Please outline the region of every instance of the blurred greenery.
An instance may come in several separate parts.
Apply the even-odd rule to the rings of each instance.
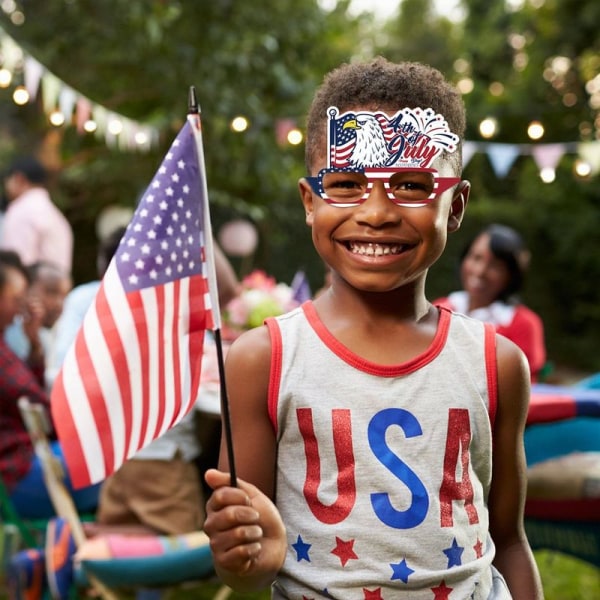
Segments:
[[[326,10],[315,0],[262,0],[255,2],[171,0],[16,0],[14,13],[0,11],[0,24],[23,48],[68,85],[108,109],[160,129],[159,145],[148,153],[123,153],[93,136],[80,136],[73,127],[50,128],[40,100],[20,108],[11,101],[11,89],[0,90],[0,166],[16,154],[35,152],[54,168],[53,197],[66,213],[76,232],[76,282],[95,277],[95,219],[104,207],[114,204],[134,207],[186,115],[188,86],[196,85],[202,110],[209,191],[215,232],[229,219],[243,217],[255,223],[261,237],[257,251],[250,261],[233,260],[237,269],[259,267],[289,284],[297,268],[305,269],[314,290],[323,283],[323,265],[314,251],[297,197],[296,181],[304,172],[302,147],[278,143],[274,130],[279,119],[294,119],[300,128],[313,91],[327,71],[340,62],[382,54],[393,60],[421,60],[437,67],[456,83],[470,82],[472,90],[464,95],[468,113],[467,139],[481,141],[477,125],[485,117],[494,116],[501,126],[493,141],[531,145],[525,130],[533,118],[545,123],[544,143],[569,143],[596,140],[600,126],[597,107],[591,102],[592,82],[600,71],[600,4],[594,0],[567,0],[509,4],[501,0],[462,0],[463,18],[453,21],[436,13],[432,0],[403,0],[398,15],[381,24],[369,14],[356,16],[348,12],[349,0],[338,1],[334,10]],[[521,155],[504,178],[497,178],[486,155],[477,152],[464,169],[474,187],[463,230],[450,237],[447,253],[431,271],[428,293],[433,298],[457,288],[456,259],[463,245],[480,226],[497,220],[516,226],[528,241],[534,258],[523,299],[544,318],[550,361],[588,371],[600,371],[600,315],[598,241],[600,182],[598,176],[580,180],[573,175],[574,154],[563,156],[554,183],[542,183],[532,156]],[[246,115],[252,126],[243,134],[233,133],[228,125],[235,115]],[[566,71],[550,76],[554,58],[565,58]]]

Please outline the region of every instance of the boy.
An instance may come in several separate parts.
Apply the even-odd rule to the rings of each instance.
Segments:
[[[426,273],[443,251],[448,233],[459,229],[469,192],[469,183],[460,179],[460,143],[465,125],[463,101],[438,71],[417,63],[392,64],[381,58],[366,64],[344,65],[330,74],[316,95],[308,117],[306,156],[310,175],[298,183],[315,247],[332,272],[330,288],[315,300],[240,337],[229,350],[226,370],[239,488],[230,487],[224,450],[219,470],[208,471],[205,479],[214,491],[207,505],[206,527],[219,577],[232,588],[247,592],[272,584],[273,598],[395,599],[542,598],[541,583],[521,524],[526,482],[522,440],[529,390],[529,376],[522,352],[481,323],[432,306],[424,295]]]

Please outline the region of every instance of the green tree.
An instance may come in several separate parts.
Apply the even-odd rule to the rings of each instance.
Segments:
[[[216,228],[226,218],[243,215],[255,221],[263,234],[257,262],[277,276],[290,280],[301,256],[305,261],[307,252],[295,252],[300,246],[309,249],[309,240],[296,220],[301,213],[295,183],[303,171],[302,146],[278,145],[274,136],[278,119],[295,118],[300,128],[312,93],[326,71],[352,55],[354,35],[360,21],[346,17],[347,0],[330,13],[323,12],[316,0],[262,0],[260,4],[228,1],[108,0],[104,2],[51,0],[47,2],[19,3],[25,21],[14,26],[7,15],[1,15],[2,26],[23,48],[67,84],[99,104],[128,117],[157,126],[162,132],[159,146],[149,154],[124,154],[92,138],[79,136],[72,128],[50,132],[39,105],[20,112],[26,122],[14,126],[15,110],[11,105],[11,121],[3,118],[3,128],[21,134],[5,154],[36,150],[41,140],[58,155],[54,160],[61,168],[55,196],[77,230],[77,255],[76,280],[94,277],[94,247],[93,220],[104,205],[118,203],[133,207],[185,117],[188,87],[195,84],[202,109],[207,175]],[[230,121],[237,115],[246,115],[251,127],[243,134],[231,132]],[[3,105],[11,104],[6,93]]]

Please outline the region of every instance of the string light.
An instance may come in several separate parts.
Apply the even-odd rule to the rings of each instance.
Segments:
[[[245,116],[236,116],[231,122],[230,127],[232,131],[239,133],[246,131],[248,129],[249,123]]]
[[[56,127],[58,127],[62,126],[65,122],[65,118],[64,114],[60,111],[58,110],[54,110],[49,116],[49,120],[52,125]]]
[[[545,183],[551,183],[555,180],[556,176],[556,173],[554,168],[550,167],[545,167],[540,170],[540,176],[541,180]]]
[[[12,74],[9,70],[5,68],[1,68],[0,71],[0,87],[2,88],[6,88],[11,84],[12,80]]]
[[[91,133],[95,132],[97,128],[97,124],[93,119],[89,119],[84,122],[83,127],[83,128],[86,132]]]
[[[303,140],[303,135],[301,131],[299,129],[295,128],[295,129],[290,130],[287,135],[287,141],[292,145],[299,145]]]
[[[541,122],[537,121],[533,121],[528,125],[527,133],[530,139],[535,140],[540,140],[543,136],[545,131],[543,126]]]
[[[16,104],[20,106],[24,105],[28,103],[30,98],[29,93],[24,86],[19,86],[14,89],[13,95],[13,100]]]
[[[492,138],[497,132],[498,127],[498,123],[496,119],[492,117],[484,118],[480,123],[479,128],[480,133],[483,138],[488,139]]]

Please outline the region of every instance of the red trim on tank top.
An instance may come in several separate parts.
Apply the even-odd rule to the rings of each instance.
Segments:
[[[274,429],[276,434],[278,429],[277,414],[277,409],[282,369],[282,341],[281,332],[277,322],[272,316],[264,320],[271,338],[271,354],[270,369],[267,404],[268,413]]]
[[[451,314],[446,308],[438,308],[439,316],[436,334],[427,350],[414,358],[404,363],[396,365],[381,365],[362,358],[350,350],[335,338],[320,319],[312,302],[308,301],[301,306],[310,325],[321,340],[329,349],[341,359],[352,367],[369,374],[384,377],[394,377],[409,374],[421,368],[436,358],[442,350],[446,342],[449,330]]]
[[[494,326],[488,323],[484,323],[485,333],[484,343],[485,353],[485,364],[487,377],[488,399],[488,410],[491,427],[493,432],[498,403],[497,370],[496,341],[496,332]]]

